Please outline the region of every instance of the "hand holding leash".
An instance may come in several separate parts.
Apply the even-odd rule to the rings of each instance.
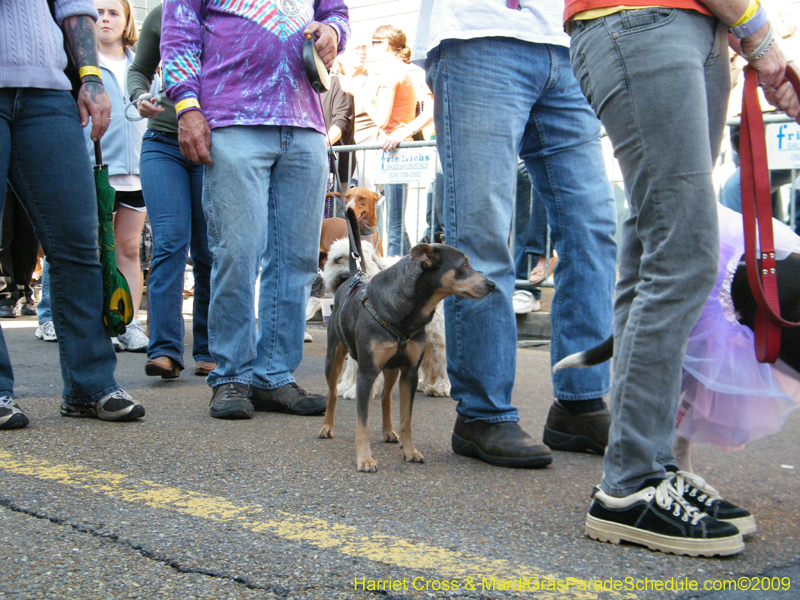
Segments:
[[[334,28],[328,25],[313,21],[305,28],[304,33],[305,36],[313,35],[316,39],[314,45],[326,68],[329,69],[333,66],[334,59],[336,58],[338,49],[338,34]]]

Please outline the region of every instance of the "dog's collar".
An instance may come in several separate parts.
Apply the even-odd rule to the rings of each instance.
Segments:
[[[416,334],[416,330],[409,335],[404,332],[396,325],[383,319],[374,308],[365,294],[362,300],[362,302],[369,314],[390,334],[398,340],[398,351],[403,353],[411,337]]]
[[[359,231],[360,235],[365,236],[373,234],[377,230],[377,226],[373,226],[373,227],[367,229],[363,229],[359,228]]]

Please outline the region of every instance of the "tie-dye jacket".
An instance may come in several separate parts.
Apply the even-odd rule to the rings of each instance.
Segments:
[[[196,97],[211,128],[235,125],[267,125],[312,128],[324,133],[325,127],[319,100],[308,80],[302,64],[303,31],[310,22],[315,21],[332,26],[339,34],[338,51],[343,52],[349,33],[348,9],[343,0],[164,0],[162,30],[160,46],[165,90],[174,103]]]

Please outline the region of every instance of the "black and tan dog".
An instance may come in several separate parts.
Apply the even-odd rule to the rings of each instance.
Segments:
[[[418,382],[418,370],[425,347],[425,326],[432,318],[437,304],[447,296],[454,295],[476,299],[486,297],[496,285],[470,266],[467,256],[453,247],[437,244],[418,244],[401,260],[367,280],[351,255],[350,272],[351,278],[337,289],[328,326],[328,339],[325,372],[329,388],[326,413],[319,438],[333,437],[338,379],[348,351],[358,362],[356,457],[358,471],[377,472],[377,465],[371,454],[369,438],[369,406],[373,384],[380,373],[384,373],[384,388],[382,393],[383,437],[386,442],[400,442],[405,460],[411,462],[424,462],[422,454],[416,450],[412,437],[411,419],[413,402]],[[399,376],[400,436],[395,433],[391,418],[391,391]],[[347,216],[350,221],[355,249],[361,254],[357,220],[352,210],[348,209]]]

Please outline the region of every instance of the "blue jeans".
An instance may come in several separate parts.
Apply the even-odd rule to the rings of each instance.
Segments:
[[[217,366],[206,379],[211,387],[230,382],[249,384],[259,388],[272,389],[294,382],[293,373],[302,360],[307,303],[312,283],[318,271],[318,252],[327,174],[327,154],[323,135],[310,129],[264,126],[232,126],[212,130],[211,164],[205,168],[203,202],[208,224],[209,246],[213,257],[208,327],[210,351]],[[260,266],[261,272],[257,327],[254,311],[254,289]]]
[[[567,48],[519,41],[511,38],[485,38],[469,40],[446,40],[430,53],[426,67],[428,84],[433,93],[437,143],[445,177],[445,233],[447,242],[466,252],[475,268],[497,283],[496,290],[482,301],[448,297],[445,304],[448,368],[458,412],[465,420],[518,421],[517,409],[511,404],[517,349],[517,328],[512,302],[516,270],[509,246],[518,155],[524,160],[537,194],[546,205],[553,240],[561,258],[555,272],[555,291],[552,307],[551,361],[594,346],[612,334],[612,299],[615,271],[615,208],[603,161],[599,137],[600,124],[581,93],[570,67]],[[554,397],[564,401],[601,398],[610,388],[609,365],[590,368],[559,371],[553,378]]]
[[[517,279],[528,280],[531,271],[536,265],[540,256],[544,256],[546,252],[547,238],[547,213],[546,208],[536,195],[532,193],[532,183],[526,167],[523,161],[519,159],[517,167],[517,176],[515,234],[514,256]],[[534,296],[538,298],[542,295],[538,287],[530,286],[534,291]]]
[[[403,256],[409,253],[410,247],[409,239],[405,229],[405,209],[407,202],[408,184],[386,184],[384,188],[386,207],[387,229],[387,256]]]
[[[444,177],[440,161],[437,156],[436,176],[434,181],[427,194],[426,209],[426,217],[427,227],[424,234],[430,241],[434,241],[434,234],[444,232],[444,217],[443,213],[444,193]]]
[[[665,467],[676,464],[672,452],[684,354],[688,337],[716,280],[718,255],[717,208],[712,173],[722,143],[730,86],[726,29],[717,19],[692,11],[657,8],[623,12],[573,26],[571,56],[578,80],[607,130],[621,169],[630,206],[630,217],[624,222],[615,307],[614,377],[611,400],[612,419],[601,487],[610,495],[623,496],[636,492],[647,479],[666,477]]]
[[[41,296],[40,300],[37,304],[37,319],[39,324],[41,324],[53,320],[52,315],[50,299],[50,266],[46,256],[44,257],[41,281]]]
[[[53,321],[57,333],[65,400],[76,404],[93,402],[121,388],[114,378],[116,357],[101,318],[103,304],[101,270],[98,254],[98,232],[97,203],[92,172],[76,105],[69,92],[27,88],[5,88],[0,90],[0,179],[8,177],[27,213],[50,264],[49,282]],[[7,350],[0,330],[0,388],[8,388],[13,382]]]
[[[208,310],[210,295],[211,254],[208,245],[207,225],[202,205],[203,167],[188,160],[181,153],[176,135],[148,129],[143,138],[140,166],[142,188],[153,234],[153,256],[148,281],[149,331],[148,359],[167,355],[184,367],[183,353],[184,321],[182,312],[185,268],[188,254],[191,250],[195,283],[193,310],[193,356],[196,361],[212,361],[208,346]]]

